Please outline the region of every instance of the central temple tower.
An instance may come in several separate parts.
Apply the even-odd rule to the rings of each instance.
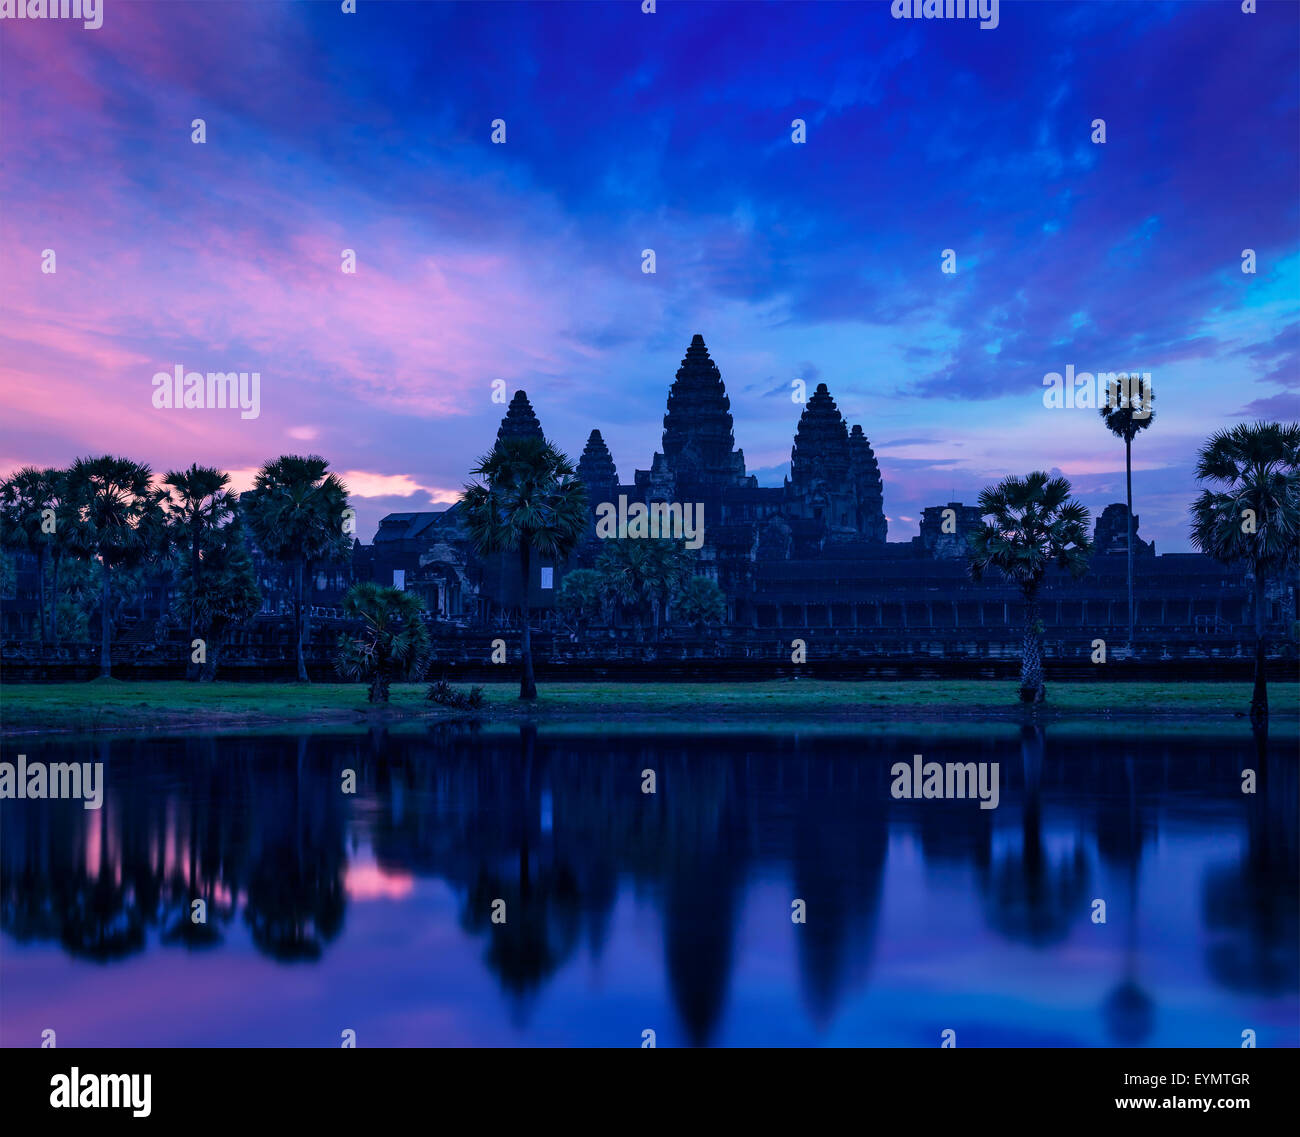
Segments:
[[[655,455],[655,467],[666,466],[677,484],[718,489],[747,484],[743,451],[735,448],[730,402],[718,368],[711,358],[702,336],[695,334],[669,391],[662,439],[663,453]]]

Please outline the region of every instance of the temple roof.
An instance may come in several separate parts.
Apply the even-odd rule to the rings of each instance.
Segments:
[[[849,435],[843,419],[826,385],[821,382],[806,404],[800,418],[791,455],[791,481],[796,483],[815,478],[824,480],[841,481],[847,479],[850,467]]]
[[[372,544],[381,544],[386,542],[418,539],[440,529],[455,529],[461,522],[459,503],[455,503],[446,509],[437,511],[390,513],[382,518]]]
[[[592,430],[578,464],[577,471],[579,477],[588,487],[613,487],[618,485],[618,474],[610,452],[599,430]]]
[[[878,462],[870,445],[860,425],[855,424],[849,435],[849,447],[851,471],[855,479],[860,479],[872,486],[877,494],[882,488]]]
[[[711,358],[702,336],[695,333],[670,390],[663,425],[663,453],[675,475],[708,482],[735,484],[744,479],[743,458],[735,449],[730,402],[719,370]]]
[[[515,393],[501,422],[497,436],[498,443],[507,438],[543,438],[543,431],[525,392],[521,389]]]

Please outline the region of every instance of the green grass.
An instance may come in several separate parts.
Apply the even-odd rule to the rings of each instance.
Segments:
[[[1014,680],[852,681],[777,680],[760,683],[542,684],[538,702],[530,709],[518,702],[516,683],[485,684],[485,718],[508,721],[525,715],[561,719],[671,721],[677,725],[724,720],[801,723],[909,718],[1001,718],[1021,715]],[[452,718],[454,714],[424,700],[425,684],[395,684],[387,711],[369,707],[363,686],[342,684],[133,682],[98,680],[84,683],[7,684],[0,693],[0,729],[5,733],[205,727],[285,724],[334,727],[378,716],[391,720]],[[1250,683],[1049,683],[1048,701],[1038,712],[1041,717],[1061,719],[1152,718],[1169,724],[1188,719],[1227,718],[1247,712]],[[1274,718],[1286,723],[1297,718],[1295,685],[1275,682],[1270,692]]]

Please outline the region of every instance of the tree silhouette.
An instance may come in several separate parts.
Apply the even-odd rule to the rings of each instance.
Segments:
[[[1124,380],[1113,378],[1109,380],[1106,402],[1098,411],[1107,429],[1125,442],[1126,463],[1127,523],[1126,545],[1127,565],[1128,623],[1128,641],[1131,647],[1134,637],[1135,610],[1134,593],[1134,557],[1135,527],[1133,517],[1132,471],[1131,458],[1132,444],[1137,434],[1154,423],[1154,394],[1148,382],[1138,382],[1136,377],[1131,376]]]
[[[529,611],[531,564],[534,553],[558,565],[572,554],[583,537],[587,522],[587,493],[569,458],[544,439],[529,436],[500,438],[491,452],[480,459],[471,474],[483,481],[466,485],[460,500],[471,539],[480,556],[513,551],[519,556],[521,597],[520,602],[522,630],[520,700],[534,700],[537,696],[532,657]]]
[[[1025,621],[1020,688],[1021,702],[1040,703],[1045,697],[1041,643],[1042,629],[1036,597],[1048,566],[1054,562],[1077,578],[1086,572],[1091,546],[1087,533],[1088,510],[1072,498],[1069,480],[1039,471],[1022,478],[1013,476],[980,492],[979,511],[993,520],[971,534],[969,568],[972,579],[978,581],[994,568],[1018,587],[1025,602]]]
[[[167,541],[161,505],[161,493],[151,487],[152,472],[148,466],[127,459],[107,456],[77,459],[68,473],[67,488],[73,530],[72,545],[83,558],[99,561],[101,572],[100,612],[101,620],[101,676],[111,675],[111,578],[114,571],[132,568],[166,549]]]
[[[265,464],[256,475],[253,490],[241,497],[253,535],[264,554],[291,567],[293,578],[295,645],[298,681],[309,682],[304,656],[304,574],[312,561],[345,555],[350,543],[344,528],[344,512],[347,506],[347,489],[336,474],[329,472],[327,460],[317,455],[286,455]]]
[[[1217,432],[1203,445],[1197,460],[1196,477],[1215,488],[1206,488],[1192,504],[1191,542],[1199,550],[1226,564],[1245,563],[1254,577],[1255,666],[1250,715],[1256,729],[1266,727],[1268,718],[1265,654],[1265,610],[1267,577],[1293,567],[1300,552],[1300,424],[1255,423]]]
[[[229,475],[217,469],[193,464],[185,471],[167,471],[164,480],[164,505],[167,523],[175,547],[184,550],[188,563],[189,590],[186,598],[189,637],[192,642],[198,630],[197,607],[201,593],[201,576],[205,555],[214,544],[228,540],[230,535],[223,532],[235,519],[236,500],[229,490]],[[201,665],[191,662],[187,669],[187,678],[199,679]]]
[[[347,615],[361,622],[361,631],[340,636],[336,667],[342,677],[351,681],[370,681],[369,702],[388,703],[391,682],[396,678],[420,677],[427,662],[431,642],[427,626],[422,617],[423,601],[415,594],[366,581],[353,586],[345,597],[344,608]]]

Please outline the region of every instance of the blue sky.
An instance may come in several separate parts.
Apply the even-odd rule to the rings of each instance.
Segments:
[[[330,3],[108,3],[99,31],[60,21],[5,21],[0,32],[0,374],[10,412],[0,430],[0,473],[22,463],[62,464],[88,451],[124,451],[163,470],[197,460],[230,468],[243,485],[259,463],[282,452],[320,451],[353,487],[363,540],[383,513],[451,500],[495,432],[494,379],[527,391],[548,434],[576,457],[592,427],[602,430],[625,481],[657,448],[667,390],[693,333],[702,333],[723,373],[749,469],[778,485],[798,416],[790,380],[825,381],[850,422],[861,423],[880,458],[892,540],[911,536],[921,507],[974,497],[1003,474],[1059,468],[1094,512],[1123,496],[1123,449],[1091,411],[1045,409],[1042,376],[1053,371],[1151,371],[1158,417],[1135,450],[1135,506],[1160,551],[1184,550],[1195,450],[1210,430],[1248,418],[1300,418],[1300,4],[1263,0],[1253,15],[1232,0],[1002,3],[996,30],[968,21],[892,20],[887,2],[791,4],[639,2],[450,4],[361,0],[354,15]],[[178,363],[197,370],[259,370],[261,416],[153,408],[151,376]],[[58,274],[39,273],[43,249],[58,249]],[[340,273],[343,248],[357,251],[357,274]],[[489,141],[495,118],[506,120],[506,144]],[[807,143],[791,142],[793,119],[806,120]],[[957,273],[940,272],[943,249],[955,250]],[[205,119],[206,143],[191,142],[193,118]],[[645,248],[656,250],[656,274],[640,271]],[[1257,273],[1240,271],[1245,248],[1255,249]],[[1106,144],[1091,142],[1095,118],[1106,120]]]

